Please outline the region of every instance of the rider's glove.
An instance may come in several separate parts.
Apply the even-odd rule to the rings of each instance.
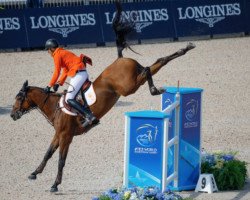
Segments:
[[[49,93],[50,91],[50,87],[48,86],[45,88],[44,89],[45,93]]]
[[[87,56],[84,55],[83,59],[82,59],[84,64],[86,64],[84,65],[88,64],[92,66],[92,59]]]
[[[59,84],[55,84],[53,87],[53,89],[56,93],[60,85]]]

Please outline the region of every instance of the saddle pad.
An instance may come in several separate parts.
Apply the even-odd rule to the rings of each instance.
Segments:
[[[91,85],[85,93],[84,92],[85,98],[89,106],[93,105],[96,101],[96,95],[94,91],[93,84],[91,84]],[[65,113],[73,116],[77,116],[77,113],[71,111],[66,108],[65,109],[64,102],[64,96],[63,96],[60,98],[59,105],[63,112],[65,112]]]
[[[70,111],[64,107],[64,102],[63,104],[64,100],[64,95],[60,98],[59,105],[60,107],[64,113],[74,116],[77,116],[77,113]]]
[[[85,93],[84,92],[85,98],[89,106],[93,105],[96,101],[96,96],[93,86],[93,84],[91,84],[91,85]]]

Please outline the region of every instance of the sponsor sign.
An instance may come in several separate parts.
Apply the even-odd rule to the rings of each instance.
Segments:
[[[164,38],[173,37],[174,33],[173,19],[171,19],[171,5],[167,0],[162,2],[145,2],[124,4],[122,5],[123,9],[122,16],[123,20],[131,20],[135,25],[136,32],[131,37],[131,39],[145,39]],[[112,27],[112,22],[115,15],[116,10],[115,5],[100,5],[100,13],[101,19],[103,26],[103,32],[105,41],[115,41],[115,36]]]
[[[3,11],[5,12],[0,12],[0,47],[1,49],[16,48],[20,48],[24,46],[27,46],[28,41],[26,35],[24,17],[22,12],[18,11],[14,13],[10,11]]]
[[[130,35],[130,39],[135,41],[139,40],[165,38],[172,38],[208,35],[237,33],[250,31],[250,5],[249,1],[243,0],[205,0],[201,1],[193,0],[186,1],[178,0],[173,1],[148,2],[132,3],[125,3],[122,5],[123,9],[122,18],[125,20],[131,19],[135,25],[136,30],[134,34]],[[29,8],[20,10],[8,9],[0,11],[0,49],[13,48],[28,48],[43,47],[45,42],[49,38],[55,38],[63,45],[115,42],[115,35],[112,26],[112,21],[114,17],[116,9],[115,4],[109,4],[105,5],[89,5],[73,7]]]
[[[244,32],[244,17],[245,17],[243,12],[244,8],[244,0],[223,0],[219,1],[215,0],[211,0],[199,1],[191,0],[189,1],[175,1],[173,4],[173,11],[174,17],[176,24],[176,31],[178,37],[191,36],[205,35],[224,34],[233,33]]]
[[[28,36],[30,44],[30,46],[39,46],[44,45],[45,41],[49,38],[54,38],[58,40],[60,44],[64,44],[65,45],[70,44],[74,44],[97,43],[102,41],[99,19],[99,14],[96,9],[92,6],[82,7],[70,7],[70,9],[64,7],[62,8],[50,9],[52,8],[36,9],[29,9],[26,16],[26,24],[28,32]]]

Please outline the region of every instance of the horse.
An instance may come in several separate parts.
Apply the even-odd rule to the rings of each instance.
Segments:
[[[74,136],[84,134],[96,125],[90,125],[86,127],[83,127],[81,121],[82,117],[69,115],[63,112],[59,106],[59,100],[63,94],[57,93],[46,93],[43,88],[28,85],[28,81],[25,81],[15,98],[15,102],[10,115],[13,120],[18,120],[25,114],[34,109],[38,109],[46,118],[55,129],[55,133],[51,143],[40,165],[30,174],[28,178],[33,180],[36,179],[38,174],[42,173],[45,167],[47,162],[52,156],[59,146],[59,151],[58,172],[54,183],[51,188],[51,192],[58,192],[58,186],[62,181],[62,176],[63,170],[70,145]],[[190,42],[186,47],[168,56],[160,58],[149,67],[144,67],[135,60],[130,58],[118,58],[110,65],[93,81],[93,85],[96,95],[97,101],[89,108],[99,120],[113,107],[118,100],[120,96],[127,96],[135,93],[141,85],[148,81],[149,88],[152,95],[158,95],[165,91],[161,88],[156,88],[153,83],[152,75],[156,74],[158,71],[170,61],[184,54],[196,46]]]

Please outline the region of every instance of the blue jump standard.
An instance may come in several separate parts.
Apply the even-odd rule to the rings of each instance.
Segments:
[[[166,92],[162,94],[162,111],[171,105],[175,105],[174,102],[179,104],[174,110],[167,114],[164,112],[153,110],[142,110],[135,112],[126,112],[125,142],[124,169],[124,186],[131,187],[137,186],[141,187],[150,186],[157,186],[163,190],[168,189],[177,191],[186,190],[191,190],[195,189],[200,173],[200,166],[201,110],[201,95],[203,90],[199,88],[186,88],[166,87]]]

